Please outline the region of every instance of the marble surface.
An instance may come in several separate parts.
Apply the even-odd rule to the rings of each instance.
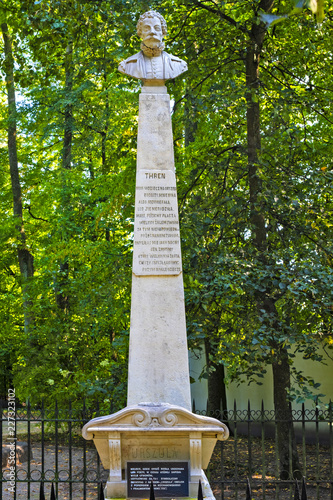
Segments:
[[[166,22],[162,16],[156,11],[148,11],[139,17],[137,28],[137,34],[142,40],[140,52],[136,53],[120,63],[118,69],[123,74],[146,81],[159,81],[161,86],[167,80],[176,78],[187,70],[187,66],[186,62],[174,55],[165,52],[163,40],[167,32]]]

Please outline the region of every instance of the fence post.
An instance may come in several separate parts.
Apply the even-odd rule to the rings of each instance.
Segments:
[[[42,400],[41,409],[41,459],[41,479],[44,480],[45,478],[45,450],[44,452],[45,444],[45,416],[44,403],[44,399]]]
[[[2,400],[0,397],[0,422],[1,420],[0,427],[0,459],[2,465],[2,454],[3,434],[3,415]],[[2,500],[2,487],[4,479],[2,468],[1,467],[0,476],[1,474],[0,491],[0,500]]]
[[[295,485],[294,500],[300,500],[299,488],[297,478],[295,481]]]
[[[42,481],[40,484],[39,499],[40,500],[45,500],[44,489],[44,484]]]
[[[68,439],[69,437],[68,446],[68,455],[69,463],[68,461],[69,471],[69,478],[72,479],[72,422],[73,416],[71,398],[69,401],[69,408],[68,433]],[[70,481],[69,486],[69,499],[72,500],[73,494],[73,485],[72,481]]]
[[[277,410],[275,410],[274,430],[275,434],[275,451],[276,461],[275,465],[276,471],[275,476],[276,474],[276,478],[280,478],[280,467],[279,446],[279,442],[278,431],[277,433],[279,415]],[[276,484],[276,499],[278,499],[280,494],[280,484],[278,481]]]
[[[105,500],[104,491],[103,484],[101,481],[99,491],[98,500]]]
[[[251,498],[252,494],[250,485],[249,478],[247,478],[247,482],[246,495],[246,500],[251,500]]]
[[[248,441],[248,458],[249,476],[252,477],[252,454],[251,425],[251,413],[250,400],[248,399],[247,419],[248,435],[247,437]]]
[[[332,416],[332,401],[330,400],[328,409],[329,429],[329,439],[330,459],[330,487],[331,499],[333,499],[333,436],[332,427],[333,423]]]
[[[263,500],[267,499],[266,498],[266,471],[265,450],[265,416],[264,401],[262,398],[261,405],[261,452],[262,474],[262,480]]]
[[[86,441],[84,438],[83,447],[83,500],[86,500],[86,491],[87,477],[86,479],[87,473],[87,461],[86,452],[87,448]],[[84,397],[83,401],[82,416],[83,425],[84,424],[88,421],[88,418],[86,408],[86,399]],[[98,493],[100,499],[105,498],[100,496],[100,489]],[[98,477],[99,479],[99,475],[98,473]],[[102,484],[101,482],[101,486],[102,488]]]
[[[316,429],[316,473],[317,487],[316,485],[317,498],[321,498],[319,496],[319,482],[318,482],[320,475],[320,471],[319,450],[319,413],[318,398],[317,396],[315,403]],[[303,500],[303,494],[302,496],[302,500]],[[305,483],[304,481],[304,485],[305,487]]]
[[[201,480],[199,480],[198,491],[198,500],[203,500],[203,494]]]
[[[27,427],[28,437],[27,435],[28,443],[27,441],[28,447],[28,460],[27,464],[28,484],[28,497],[30,500],[31,489],[31,485],[30,481],[31,475],[31,462],[30,464],[31,456],[31,410],[30,399],[28,399],[27,404]]]
[[[54,485],[52,482],[50,497],[50,500],[56,500]]]
[[[305,405],[306,404],[302,403],[302,449],[303,469],[303,474],[306,474],[307,467],[306,458],[306,437],[305,420],[306,414]]]
[[[234,425],[234,451],[235,471],[234,469],[235,481],[236,495],[238,495],[238,474],[239,476],[238,469],[238,443],[237,422],[237,408],[236,399],[234,399],[234,417],[233,421]]]
[[[307,500],[307,494],[306,487],[305,478],[303,475],[302,485],[302,489],[301,500]]]
[[[59,412],[57,398],[55,401],[55,412],[54,416],[55,426],[55,469],[56,487],[56,491],[57,497],[59,492],[58,487],[59,475],[58,452],[59,436],[58,438],[59,422]]]
[[[155,495],[154,490],[153,481],[152,479],[150,486],[150,495],[149,499],[151,500],[155,500]]]

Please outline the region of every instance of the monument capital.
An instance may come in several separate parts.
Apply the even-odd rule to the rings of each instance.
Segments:
[[[163,85],[166,80],[173,79],[188,70],[186,62],[179,58],[164,51],[164,44],[163,39],[167,32],[167,25],[162,15],[155,11],[148,11],[140,16],[137,25],[137,34],[142,39],[140,52],[136,53],[120,63],[118,69],[121,73],[143,80],[146,84],[159,85]]]

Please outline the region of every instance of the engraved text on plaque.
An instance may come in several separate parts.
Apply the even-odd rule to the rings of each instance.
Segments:
[[[135,208],[134,241],[134,249],[133,272],[137,275],[178,275],[182,270],[177,198],[175,174],[169,170],[140,170],[137,174]]]

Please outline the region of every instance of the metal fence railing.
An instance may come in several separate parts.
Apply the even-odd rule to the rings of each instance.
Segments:
[[[0,456],[2,464],[0,500],[34,500],[40,498],[41,482],[46,499],[50,496],[52,483],[56,498],[92,500],[97,500],[100,482],[107,480],[107,473],[102,466],[96,450],[92,442],[84,440],[81,435],[81,427],[94,416],[100,415],[98,409],[94,411],[83,406],[79,409],[69,406],[65,408],[60,408],[55,404],[53,408],[32,408],[29,404],[16,406],[15,413],[11,411],[10,405],[0,408],[1,423],[0,434]]]
[[[304,481],[303,489],[307,491],[307,498],[314,500],[333,500],[333,436],[332,403],[323,408],[306,409],[303,404],[301,410],[292,410],[292,422],[285,415],[277,415],[275,411],[264,409],[263,404],[260,410],[251,409],[250,402],[246,410],[238,410],[235,402],[234,409],[213,415],[228,425],[230,432],[229,440],[217,444],[207,474],[214,491],[221,500],[232,498],[245,498],[239,494],[245,490],[248,480],[254,499],[297,499],[295,480]],[[282,468],[279,452],[277,426],[286,427],[288,440],[286,446],[291,457],[297,457],[297,469],[290,458],[288,470]]]
[[[216,445],[209,467],[206,473],[217,500],[242,499],[284,500],[297,498],[295,476],[299,478],[301,492],[302,477],[308,500],[333,500],[333,432],[332,405],[322,409],[307,410],[303,407],[300,411],[292,411],[292,422],[296,437],[296,442],[290,436],[289,449],[295,446],[298,454],[300,470],[296,471],[290,468],[282,480],[276,429],[279,423],[290,427],[291,422],[262,407],[260,411],[251,409],[249,405],[247,410],[238,410],[235,404],[233,409],[214,416],[221,419],[230,428],[230,439]],[[80,408],[47,408],[33,408],[28,405],[17,407],[13,412],[11,405],[6,403],[0,410],[1,423],[0,432],[0,457],[2,462],[0,500],[39,500],[42,486],[45,498],[50,498],[53,483],[55,499],[82,500],[97,500],[100,495],[101,483],[105,484],[108,473],[102,466],[93,443],[82,438],[81,427],[92,418],[99,415],[99,411],[88,410],[84,405]]]

